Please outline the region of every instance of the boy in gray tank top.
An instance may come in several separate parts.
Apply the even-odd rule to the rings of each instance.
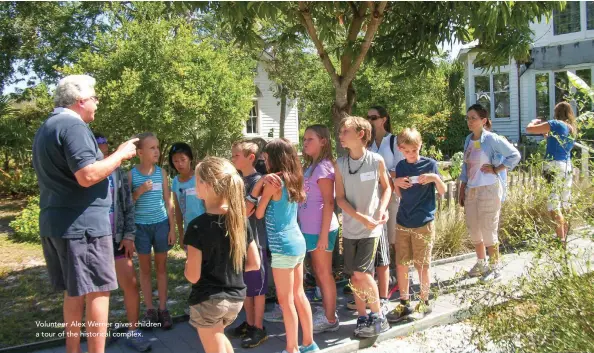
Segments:
[[[343,220],[342,226],[344,257],[344,272],[351,276],[351,284],[359,316],[354,336],[363,338],[376,336],[389,329],[389,324],[380,310],[379,291],[373,277],[376,253],[379,237],[383,235],[384,225],[388,219],[387,207],[391,196],[391,189],[387,172],[383,158],[378,154],[367,150],[366,146],[371,137],[371,124],[362,117],[346,117],[340,122],[340,144],[349,151],[348,155],[338,159],[335,168],[335,182],[336,202],[342,210]],[[366,316],[366,303],[372,312]]]

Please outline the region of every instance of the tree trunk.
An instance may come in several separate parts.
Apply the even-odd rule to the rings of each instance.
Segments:
[[[281,93],[280,98],[280,111],[279,132],[279,137],[284,139],[285,135],[285,123],[286,119],[287,101],[287,93],[285,88],[281,85],[280,90]]]
[[[348,87],[335,87],[335,101],[332,107],[332,119],[335,137],[336,145],[336,151],[338,156],[341,156],[345,151],[340,144],[339,139],[339,125],[341,120],[345,117],[350,115],[352,111],[353,104],[355,100],[355,95],[356,93],[351,83]]]

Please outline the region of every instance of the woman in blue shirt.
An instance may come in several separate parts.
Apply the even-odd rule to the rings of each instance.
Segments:
[[[548,182],[552,184],[552,188],[547,205],[548,210],[556,223],[556,235],[564,242],[570,225],[565,221],[562,210],[570,208],[570,202],[572,179],[571,151],[574,145],[577,134],[577,123],[571,105],[566,102],[560,102],[555,107],[553,120],[543,122],[539,119],[533,120],[526,128],[527,133],[544,135],[547,139],[544,170],[544,175]]]
[[[472,277],[483,277],[487,279],[497,279],[500,275],[500,269],[498,239],[498,225],[502,201],[504,197],[505,175],[507,169],[513,169],[519,162],[521,158],[517,149],[503,138],[494,133],[490,132],[491,124],[488,111],[479,104],[474,104],[467,111],[467,123],[471,134],[467,136],[464,147],[464,160],[460,177],[462,183],[459,198],[461,204],[465,209],[465,215],[468,232],[477,254],[477,262],[468,273]],[[490,265],[486,261],[486,250],[488,251]]]

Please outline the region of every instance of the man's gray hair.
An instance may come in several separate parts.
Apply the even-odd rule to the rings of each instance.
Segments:
[[[68,107],[75,103],[77,100],[90,98],[96,94],[94,88],[96,81],[93,77],[86,75],[71,75],[65,77],[60,80],[55,90],[54,97],[54,101],[55,107]]]

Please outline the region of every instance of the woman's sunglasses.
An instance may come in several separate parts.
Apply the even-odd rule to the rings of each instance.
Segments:
[[[379,119],[382,117],[375,115],[368,115],[367,118],[367,120],[374,121]]]

